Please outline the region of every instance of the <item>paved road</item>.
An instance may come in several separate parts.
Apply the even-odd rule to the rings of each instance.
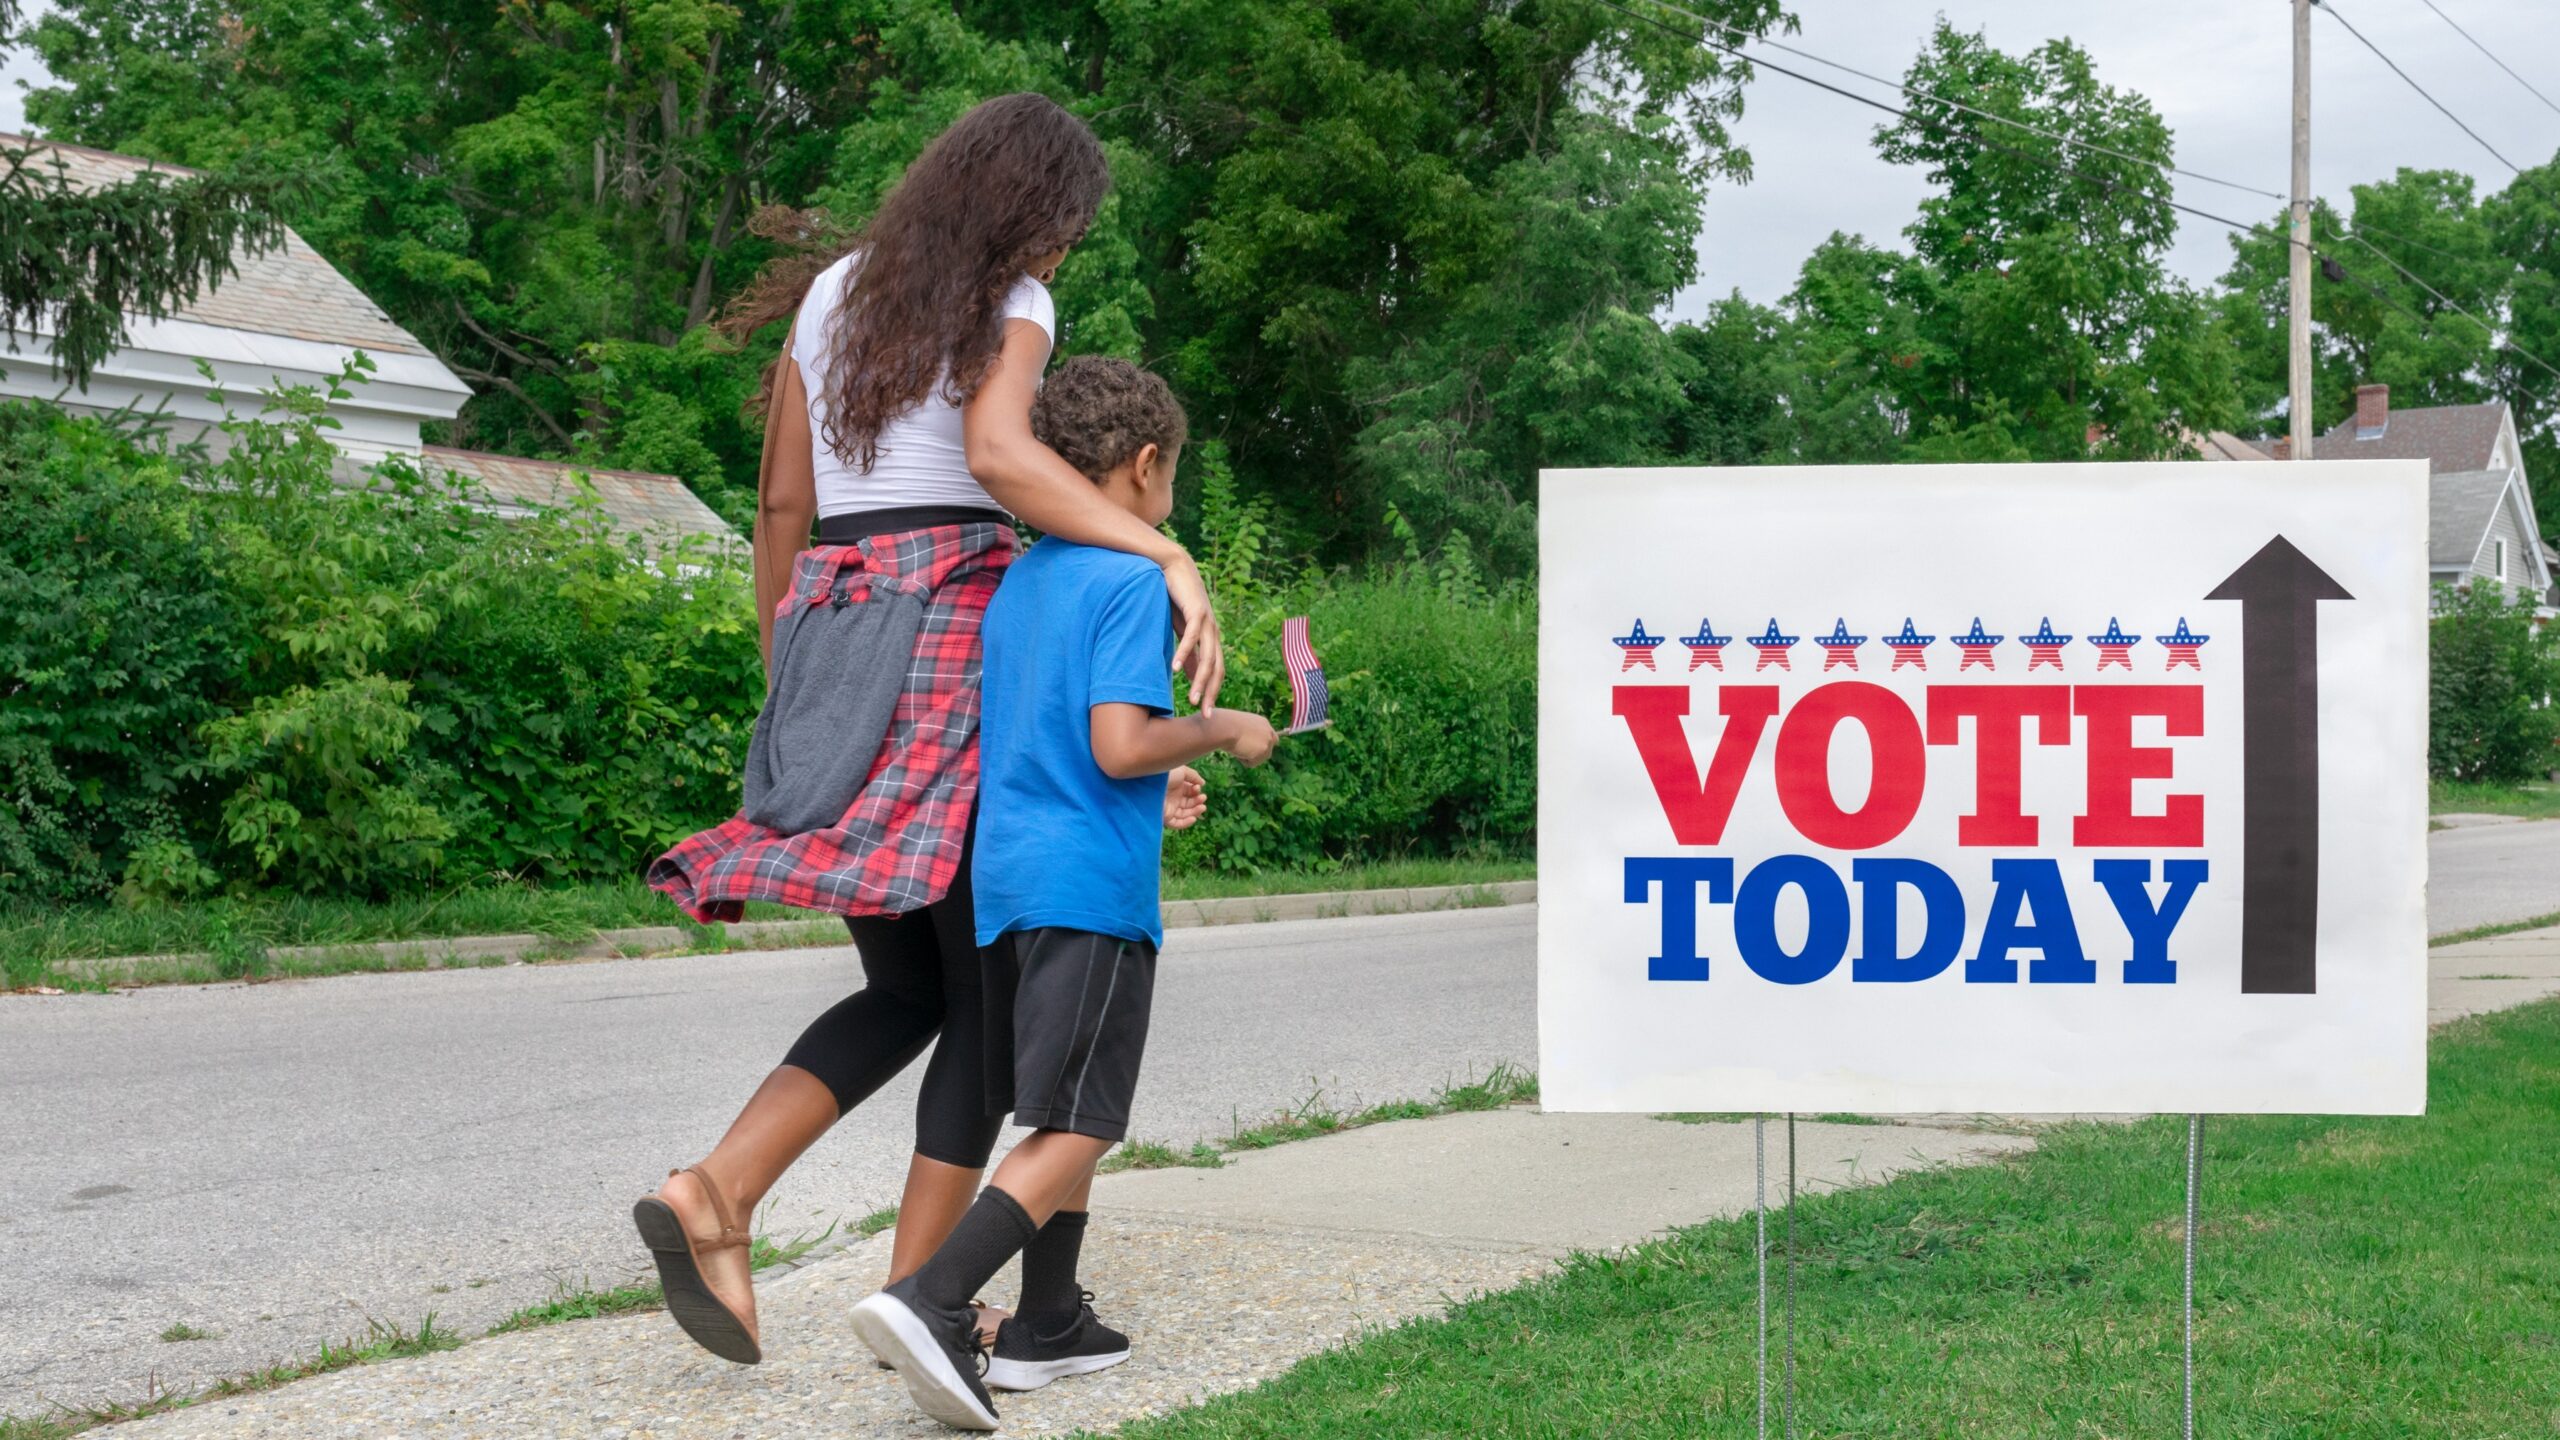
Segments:
[[[695,1158],[803,1023],[852,984],[851,952],[840,949],[0,1000],[0,1416],[63,1400],[131,1399],[152,1382],[190,1387],[363,1331],[368,1317],[412,1327],[428,1310],[469,1334],[566,1282],[620,1283],[645,1268],[627,1233],[626,1205],[668,1166]],[[1177,1143],[1220,1134],[1322,1090],[1338,1106],[1418,1096],[1502,1062],[1534,1063],[1533,907],[1174,932],[1165,957],[1137,1132]],[[2440,932],[2560,911],[2560,822],[2439,832],[2432,837],[2431,928]],[[894,1201],[910,1137],[911,1079],[857,1112],[781,1187],[766,1227],[785,1236]],[[155,1337],[178,1321],[219,1333],[217,1340],[164,1344]]]
[[[628,1231],[627,1205],[671,1165],[696,1159],[803,1024],[855,983],[851,951],[833,949],[0,1000],[0,1415],[32,1413],[49,1401],[135,1399],[152,1382],[188,1388],[363,1332],[368,1318],[413,1327],[428,1310],[468,1335],[569,1281],[619,1284],[647,1268]],[[1188,1143],[1323,1093],[1338,1106],[1422,1096],[1502,1062],[1534,1065],[1533,906],[1173,932],[1165,952],[1136,1134]],[[912,1137],[912,1076],[856,1112],[778,1189],[767,1230],[787,1236],[894,1202]],[[155,1337],[178,1321],[219,1333],[216,1340],[164,1344]]]
[[[2444,830],[2430,834],[2429,928],[2432,933],[2446,934],[2483,925],[2515,922],[2560,912],[2560,821],[2542,821]]]

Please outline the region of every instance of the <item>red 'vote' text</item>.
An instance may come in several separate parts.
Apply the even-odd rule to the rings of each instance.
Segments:
[[[2194,685],[1951,685],[1926,687],[1923,715],[1893,690],[1869,682],[1843,681],[1815,687],[1781,715],[1780,690],[1773,686],[1720,686],[1714,694],[1723,725],[1702,776],[1684,727],[1693,696],[1687,685],[1614,686],[1612,711],[1625,720],[1676,841],[1683,846],[1719,845],[1745,776],[1776,719],[1773,760],[1777,799],[1790,824],[1809,842],[1834,850],[1868,850],[1891,843],[1911,825],[1925,789],[1931,755],[1973,741],[1973,804],[1957,821],[1957,843],[1969,847],[2029,847],[2044,841],[2041,817],[2024,812],[2021,791],[2026,746],[2069,746],[2077,720],[2084,721],[2085,809],[2071,819],[2069,844],[2085,847],[2201,848],[2204,798],[2194,793],[2170,793],[2156,814],[2135,811],[2134,782],[2172,778],[2172,749],[2134,743],[2135,721],[2156,716],[2171,739],[2203,734],[2201,687]],[[1835,734],[1846,723],[1861,729],[1871,757],[1869,791],[1855,810],[1843,807],[1831,783],[1829,758]]]

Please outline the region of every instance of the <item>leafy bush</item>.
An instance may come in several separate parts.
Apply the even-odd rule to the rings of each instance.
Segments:
[[[193,772],[203,753],[194,731],[220,711],[214,696],[233,666],[245,623],[208,577],[213,547],[206,514],[177,467],[104,424],[68,422],[49,406],[0,405],[0,891],[63,898],[100,893],[122,880],[128,868],[182,887],[206,878],[189,840],[204,831],[211,788]]]
[[[359,898],[414,894],[498,876],[537,883],[627,878],[672,840],[729,815],[763,682],[742,555],[703,548],[656,554],[615,533],[595,506],[501,521],[397,464],[351,488],[328,441],[324,394],[286,392],[203,448],[172,447],[143,428],[28,405],[0,407],[0,900],[169,899],[270,889]],[[1404,561],[1372,575],[1316,572],[1274,553],[1265,506],[1242,501],[1215,445],[1202,446],[1204,560],[1229,630],[1229,702],[1285,719],[1290,699],[1278,644],[1284,616],[1308,613],[1332,683],[1332,729],[1290,739],[1261,770],[1212,761],[1210,819],[1172,844],[1174,868],[1248,873],[1414,855],[1520,854],[1534,820],[1534,610],[1525,588],[1487,584],[1462,540],[1428,559],[1403,527]]]
[[[654,553],[615,533],[593,502],[527,519],[495,520],[406,468],[385,467],[365,489],[339,484],[323,394],[285,391],[258,417],[224,424],[217,449],[169,447],[141,428],[24,405],[0,409],[0,897],[86,899],[119,889],[136,898],[267,887],[375,896],[500,874],[542,879],[627,877],[667,842],[726,815],[762,682],[741,557],[702,546]]]
[[[2560,710],[2553,705],[2560,692],[2560,626],[2535,626],[2530,602],[2510,603],[2500,587],[2485,584],[2442,591],[2430,635],[2430,772],[2445,780],[2511,782],[2537,777],[2560,764]]]
[[[1285,726],[1292,700],[1279,649],[1282,623],[1288,615],[1305,613],[1329,681],[1331,728],[1285,739],[1269,765],[1250,770],[1217,757],[1205,764],[1212,804],[1201,825],[1168,838],[1168,869],[1252,872],[1276,867],[1323,868],[1352,858],[1525,852],[1535,816],[1535,613],[1525,587],[1487,585],[1462,538],[1426,560],[1410,527],[1395,521],[1404,561],[1366,576],[1296,570],[1269,552],[1270,519],[1261,502],[1240,500],[1216,445],[1204,445],[1198,457],[1203,538],[1196,548],[1219,603],[1228,641],[1225,705],[1258,711]]]

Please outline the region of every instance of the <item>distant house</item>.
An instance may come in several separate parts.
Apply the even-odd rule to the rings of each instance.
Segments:
[[[2432,583],[2461,587],[2490,582],[2550,613],[2560,607],[2560,562],[2543,542],[2510,409],[2504,401],[2392,410],[2387,385],[2359,386],[2355,414],[2313,442],[2315,459],[2423,459],[2430,467],[2428,564]],[[2196,442],[2200,459],[2243,461],[2281,459],[2287,447],[2281,438],[2264,447],[2218,432]]]
[[[2504,401],[2391,410],[2387,385],[2358,386],[2355,413],[2314,443],[2314,458],[2426,459],[2431,470],[2429,563],[2432,581],[2459,586],[2492,581],[2516,597],[2547,604],[2555,581],[2547,560],[2511,410]]]
[[[360,350],[376,365],[372,378],[329,407],[347,483],[363,484],[367,468],[395,456],[428,473],[457,476],[479,508],[505,516],[568,503],[590,484],[615,525],[666,539],[691,533],[731,537],[735,533],[676,477],[485,454],[423,444],[422,424],[452,419],[472,393],[468,385],[290,230],[280,248],[240,258],[236,272],[164,318],[128,316],[126,343],[96,366],[87,389],[68,393],[52,365],[49,332],[17,335],[18,354],[0,353],[0,397],[55,401],[72,411],[105,413],[129,406],[165,412],[179,431],[208,435],[225,411],[212,392],[225,392],[233,409],[248,414],[261,390],[324,384]],[[115,183],[146,170],[189,173],[178,167],[76,146],[0,134],[0,144],[36,147],[50,153],[30,165],[59,161],[68,184],[82,189]],[[206,381],[199,364],[209,364],[215,379]]]
[[[2229,432],[2215,431],[2194,439],[2199,458],[2207,460],[2244,462],[2271,460],[2273,456],[2251,442]]]

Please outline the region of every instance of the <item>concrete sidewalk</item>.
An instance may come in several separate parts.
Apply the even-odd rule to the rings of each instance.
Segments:
[[[2430,952],[2429,1025],[2524,1004],[2560,992],[2560,926],[2435,947]]]
[[[1570,1251],[1615,1249],[1677,1225],[1748,1212],[1754,1192],[1752,1130],[1748,1123],[1686,1124],[1640,1116],[1545,1115],[1518,1109],[1384,1125],[1230,1158],[1223,1169],[1131,1172],[1101,1181],[1085,1273],[1106,1314],[1136,1337],[1136,1358],[1115,1370],[999,1401],[1007,1433],[1038,1436],[1107,1428],[1274,1377],[1311,1353],[1544,1273]],[[733,1368],[692,1348],[662,1314],[583,1322],[475,1342],[445,1355],[360,1367],[256,1396],[223,1400],[116,1428],[131,1440],[544,1435],[579,1440],[951,1434],[918,1415],[850,1334],[846,1313],[881,1280],[889,1242],[879,1236],[763,1286],[764,1366]],[[1878,1183],[1918,1166],[1979,1163],[2033,1148],[2033,1138],[1932,1119],[1934,1123],[1799,1125],[1798,1175],[1811,1190]],[[2560,994],[2560,927],[2438,948],[2430,953],[2432,1023]],[[989,1289],[999,1303],[1016,1291],[1010,1274]]]
[[[1042,1435],[1110,1427],[1274,1377],[1310,1353],[1540,1274],[1571,1249],[1622,1246],[1668,1227],[1749,1210],[1754,1188],[1749,1124],[1690,1125],[1638,1116],[1551,1116],[1516,1109],[1385,1125],[1237,1157],[1222,1169],[1131,1172],[1100,1183],[1085,1272],[1108,1316],[1136,1336],[1136,1358],[1114,1370],[998,1401],[1007,1434]],[[913,1410],[896,1378],[876,1370],[846,1324],[847,1311],[879,1282],[888,1255],[885,1235],[766,1285],[760,1294],[767,1362],[751,1369],[726,1365],[691,1347],[662,1313],[577,1323],[476,1342],[446,1355],[360,1367],[257,1396],[223,1400],[116,1428],[131,1440],[532,1435],[627,1440],[685,1437],[924,1436],[951,1434]],[[1799,1173],[1813,1189],[1876,1183],[1916,1166],[1977,1161],[2031,1147],[2026,1138],[1943,1127],[1809,1124],[1799,1126]],[[1000,1302],[1016,1290],[1010,1274],[989,1289]]]

